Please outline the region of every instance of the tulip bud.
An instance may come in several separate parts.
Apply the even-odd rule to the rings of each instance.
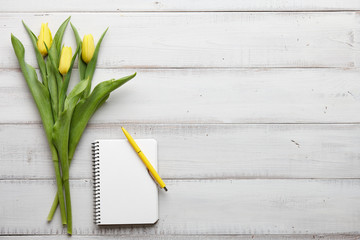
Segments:
[[[52,43],[52,36],[49,28],[48,27],[48,23],[42,23],[41,28],[40,34],[38,38],[37,45],[38,48],[40,52],[43,56],[46,56],[47,54],[47,50],[44,43],[45,42],[47,47],[50,48]]]
[[[71,47],[63,47],[61,53],[59,67],[59,72],[63,75],[65,75],[68,71],[69,70],[72,59],[72,51]]]
[[[89,63],[93,56],[95,49],[93,36],[90,34],[86,35],[85,35],[83,40],[82,47],[82,58],[84,62]]]

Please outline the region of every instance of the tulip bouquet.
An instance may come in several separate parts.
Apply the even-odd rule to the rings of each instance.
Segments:
[[[42,81],[38,80],[37,74],[34,68],[25,62],[25,50],[23,44],[13,35],[11,35],[11,41],[22,72],[39,111],[47,138],[51,153],[54,166],[57,186],[57,192],[47,219],[51,221],[59,204],[62,222],[67,225],[67,230],[68,234],[72,234],[72,214],[69,181],[69,167],[75,152],[76,147],[84,131],[89,120],[96,110],[100,108],[109,97],[110,93],[134,77],[137,73],[116,80],[114,79],[99,83],[91,92],[91,83],[96,66],[99,50],[102,40],[105,35],[107,30],[103,33],[95,47],[93,38],[91,34],[85,35],[82,41],[75,27],[71,24],[76,40],[77,48],[73,56],[71,47],[61,47],[63,35],[70,20],[70,17],[61,24],[53,39],[47,24],[42,24],[39,38],[22,22],[29,35],[34,48],[39,69]],[[78,66],[80,78],[80,82],[68,93],[68,87],[74,63],[78,55]]]

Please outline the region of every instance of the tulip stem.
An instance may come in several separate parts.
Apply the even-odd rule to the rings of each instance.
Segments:
[[[59,116],[63,110],[64,106],[65,96],[66,98],[65,94],[62,93],[62,89],[61,88],[58,96],[59,100]],[[65,76],[63,76],[63,84],[64,82]]]
[[[53,203],[51,207],[50,211],[48,215],[47,220],[49,223],[52,220],[58,205],[59,201],[59,195],[58,190],[54,198]]]
[[[52,220],[56,210],[59,204],[59,192],[57,192],[54,197],[53,203],[49,212],[47,220],[50,222]],[[69,165],[70,167],[71,160],[70,158],[69,161]],[[64,185],[64,182],[63,183]]]
[[[67,219],[67,230],[68,234],[72,235],[72,210],[71,203],[70,190],[69,179],[66,179],[65,182],[65,195],[66,201]]]
[[[65,193],[66,215],[67,219],[66,220],[68,232],[70,234],[72,234],[72,213],[71,202],[70,193],[69,176],[69,172],[68,153],[68,149],[67,144],[63,144],[68,141],[66,137],[69,135],[67,134],[62,134],[58,136],[60,140],[56,142],[59,143],[56,145],[59,153],[60,163],[61,161],[62,177],[62,182],[64,186]],[[55,130],[56,134],[60,133]],[[59,198],[59,202],[63,199]]]
[[[57,196],[58,201],[60,204],[60,208],[62,223],[63,225],[67,224],[67,222],[65,210],[64,196],[63,191],[63,185],[61,176],[60,171],[59,163],[58,154],[53,144],[49,144],[51,149],[53,162],[54,164],[56,179],[58,191]],[[48,221],[51,221],[51,217],[50,220],[48,215]]]

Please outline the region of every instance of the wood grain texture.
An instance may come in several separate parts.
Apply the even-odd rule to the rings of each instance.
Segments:
[[[88,12],[111,11],[115,12],[130,11],[202,11],[288,11],[325,11],[348,10],[360,10],[360,3],[356,0],[307,0],[297,1],[293,0],[289,1],[285,0],[270,1],[262,0],[244,0],[240,1],[232,0],[224,0],[220,1],[212,0],[196,0],[198,1],[186,0],[179,1],[171,0],[158,0],[154,1],[144,0],[134,0],[130,1],[122,0],[103,0],[100,5],[95,1],[78,0],[78,1],[64,0],[60,2],[56,2],[43,0],[35,0],[31,2],[24,0],[15,2],[11,0],[2,0],[2,7],[0,12],[43,12],[84,11]]]
[[[73,15],[71,21],[77,26],[81,35],[92,33],[97,40],[107,26],[111,26],[105,39],[99,55],[98,66],[102,68],[132,67],[141,68],[173,68],[246,67],[357,67],[360,57],[358,36],[360,30],[358,26],[359,16],[357,12],[267,13],[230,12],[226,13],[180,13],[99,13],[95,14],[87,13],[60,13],[38,14],[24,13],[20,15],[16,13],[3,13],[0,26],[0,52],[0,68],[14,68],[18,66],[10,41],[10,32],[18,37],[24,44],[28,52],[29,63],[35,66],[35,61],[32,48],[29,38],[21,22],[22,18],[37,35],[42,22],[49,22],[53,32],[68,16]],[[69,28],[64,39],[64,44],[75,47],[74,36]]]
[[[135,124],[137,125],[125,125],[127,129],[136,138],[154,138],[158,140],[159,154],[159,168],[161,176],[168,179],[205,179],[217,178],[224,179],[246,178],[250,179],[259,178],[269,179],[276,178],[360,178],[360,128],[359,124],[351,125],[322,125],[290,125],[286,124],[256,125],[219,125],[215,124],[187,125]],[[44,132],[40,125],[0,125],[0,144],[1,148],[0,163],[0,179],[54,179],[53,165]],[[90,179],[92,170],[90,143],[97,139],[105,139],[124,138],[119,124],[103,125],[89,125],[80,143],[71,166],[70,177],[78,179]]]
[[[159,191],[160,219],[156,225],[138,227],[134,226],[122,227],[96,227],[92,222],[92,186],[90,181],[84,180],[80,180],[71,182],[72,192],[74,235],[90,235],[104,234],[109,235],[198,234],[301,234],[326,233],[342,233],[346,232],[359,233],[360,225],[360,180],[208,180],[166,181],[170,192]],[[51,205],[53,195],[56,187],[54,181],[11,181],[0,181],[0,190],[2,194],[0,229],[0,234],[55,234],[63,232],[60,222],[60,218],[57,214],[53,223],[46,223],[47,207]]]
[[[50,225],[45,221],[56,188],[47,144],[35,106],[19,69],[10,43],[10,33],[14,33],[24,43],[27,50],[26,59],[35,66],[35,58],[30,41],[21,23],[21,18],[38,34],[41,22],[49,22],[52,33],[69,14],[81,35],[92,33],[96,41],[106,27],[111,26],[101,48],[95,82],[138,72],[138,76],[115,93],[92,120],[81,141],[71,169],[71,180],[75,239],[83,240],[116,239],[146,240],[220,239],[301,240],[309,239],[336,240],[360,239],[360,135],[359,32],[360,1],[356,0],[280,0],[276,1],[258,0],[195,0],[133,0],[73,1],[67,0],[55,2],[42,0],[24,1],[2,0],[0,12],[0,161],[0,239],[68,239],[57,214]],[[154,226],[95,227],[92,222],[92,188],[89,143],[98,138],[119,138],[123,136],[119,128],[122,124],[138,138],[156,138],[159,142],[159,160],[160,174],[165,177],[170,190],[167,194],[160,192],[160,221]],[[74,36],[69,28],[63,42],[75,48]],[[75,71],[72,86],[78,79]]]
[[[93,86],[101,81],[115,77],[119,78],[137,71],[138,75],[128,83],[113,93],[107,103],[92,118],[91,123],[260,123],[350,123],[359,122],[360,116],[360,97],[359,70],[325,69],[273,69],[269,70],[257,69],[244,70],[234,69],[190,69],[164,70],[128,69],[124,70],[112,69],[98,69],[95,74]],[[12,70],[0,70],[0,77],[0,107],[0,123],[40,123],[40,118],[33,100],[21,72]],[[70,89],[78,80],[78,72],[74,70]]]
[[[359,236],[355,234],[323,234],[319,235],[315,234],[287,235],[270,234],[266,235],[256,234],[244,234],[240,235],[236,234],[232,235],[189,235],[183,234],[185,235],[148,235],[144,236],[140,235],[117,235],[119,236],[99,235],[96,236],[92,235],[88,236],[82,235],[74,235],[70,238],[73,240],[98,240],[106,238],[106,239],[111,240],[169,240],[167,239],[176,240],[186,240],[190,239],[199,240],[208,240],[206,239],[215,240],[219,239],[222,240],[230,240],[234,239],[247,240],[251,239],[252,240],[359,240]],[[21,236],[0,236],[0,240],[24,240],[28,239],[37,240],[45,240],[54,239],[54,235],[28,236]],[[60,240],[69,239],[69,237],[62,235],[58,235],[55,239]]]

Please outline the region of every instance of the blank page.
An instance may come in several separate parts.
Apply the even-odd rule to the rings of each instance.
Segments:
[[[125,224],[154,224],[158,219],[158,188],[142,161],[127,140],[99,140],[98,154],[99,172],[99,192],[97,200],[99,215],[97,223],[100,225]],[[136,142],[156,170],[157,170],[157,142],[153,139],[135,139]]]

